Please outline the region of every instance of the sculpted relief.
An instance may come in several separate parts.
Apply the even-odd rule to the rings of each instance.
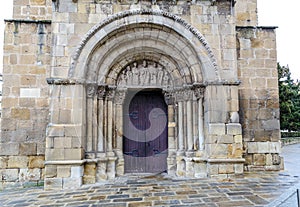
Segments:
[[[138,62],[135,62],[123,69],[118,78],[117,83],[120,86],[168,86],[170,83],[170,76],[168,72],[160,65],[155,62],[148,61],[144,60],[142,63],[138,64]]]

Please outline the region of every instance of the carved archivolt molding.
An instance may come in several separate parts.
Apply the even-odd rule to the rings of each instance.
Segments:
[[[76,63],[83,49],[89,40],[100,30],[107,25],[113,22],[129,16],[138,15],[148,15],[159,16],[171,19],[175,22],[183,26],[194,35],[197,37],[197,38],[202,44],[206,50],[208,54],[212,64],[215,70],[215,73],[218,74],[217,62],[212,51],[212,50],[202,34],[194,27],[181,18],[175,15],[168,12],[159,10],[144,9],[142,10],[130,10],[115,14],[107,18],[103,21],[96,25],[86,34],[81,42],[77,48],[75,54],[72,58],[72,64],[71,68],[70,73],[69,75],[73,75]]]

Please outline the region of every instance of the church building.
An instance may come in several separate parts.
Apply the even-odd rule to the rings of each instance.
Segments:
[[[3,88],[0,148],[0,188],[22,185],[44,185],[45,190],[75,188],[85,184],[91,184],[133,174],[156,174],[165,173],[169,176],[189,178],[230,178],[248,171],[279,171],[282,162],[280,137],[279,106],[277,75],[276,26],[258,26],[257,0],[28,0],[14,0],[13,18],[5,20],[5,32],[3,65]]]

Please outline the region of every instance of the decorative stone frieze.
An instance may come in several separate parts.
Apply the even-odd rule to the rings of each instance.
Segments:
[[[159,64],[155,62],[151,61],[143,60],[142,63],[134,62],[130,65],[126,66],[126,68],[122,70],[119,76],[117,81],[117,85],[122,87],[126,86],[127,87],[137,87],[137,86],[141,87],[162,86],[166,87],[169,86],[170,82],[170,76],[168,72]]]

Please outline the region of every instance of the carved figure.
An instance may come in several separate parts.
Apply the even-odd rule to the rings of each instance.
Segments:
[[[131,75],[132,80],[132,84],[134,85],[138,85],[139,83],[139,71],[137,67],[137,63],[135,62],[133,63],[132,72],[132,77]]]
[[[169,76],[168,72],[163,69],[162,66],[154,62],[153,62],[149,64],[145,59],[139,66],[137,62],[133,62],[132,68],[128,65],[125,70],[122,71],[118,78],[117,83],[119,85],[125,86],[126,85],[130,85],[134,86],[138,85],[147,86],[163,85],[167,86],[169,83]]]
[[[121,85],[126,85],[127,83],[127,77],[126,70],[123,70],[119,78],[118,84]]]
[[[127,79],[127,84],[130,84],[131,86],[132,82],[132,78],[133,74],[132,73],[130,65],[129,67],[128,65],[126,69]]]
[[[163,81],[163,85],[168,85],[169,83],[169,76],[167,71],[164,71]]]

